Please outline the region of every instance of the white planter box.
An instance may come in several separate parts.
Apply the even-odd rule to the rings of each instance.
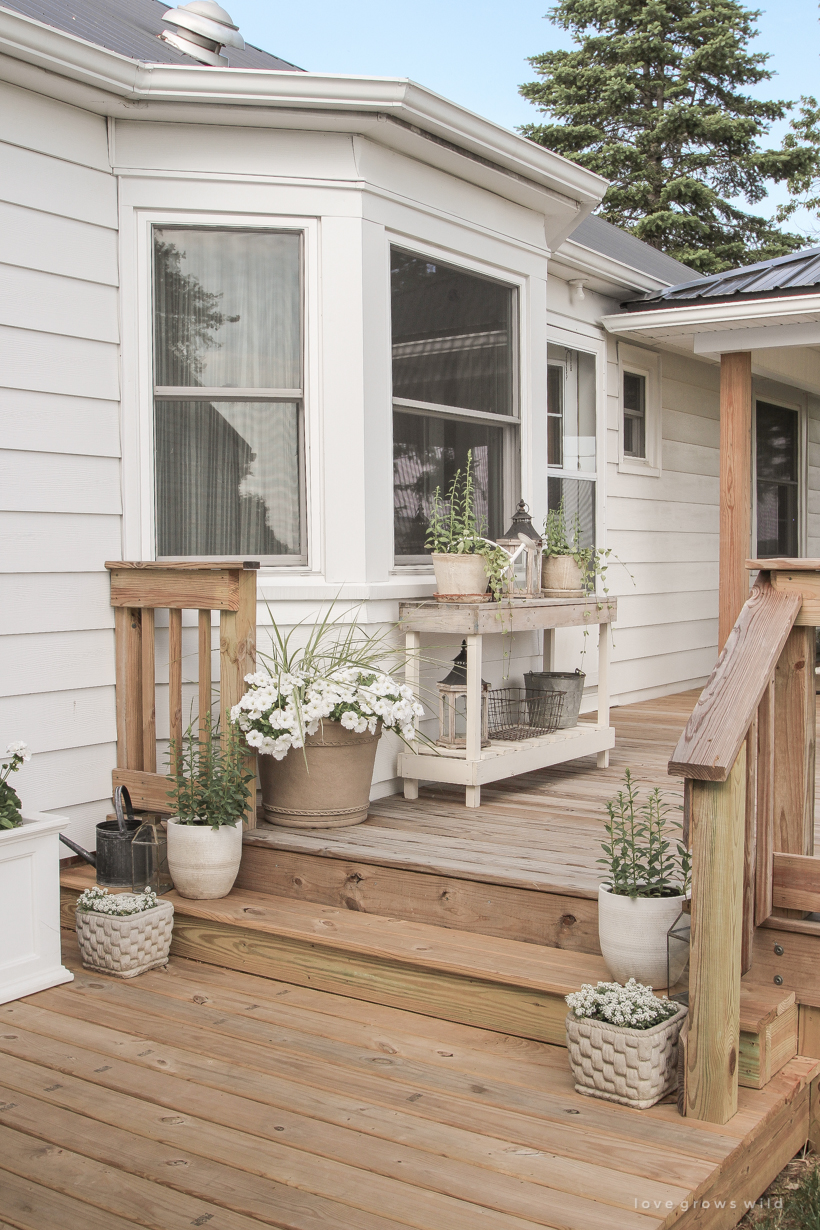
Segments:
[[[23,818],[23,825],[14,829],[0,831],[0,1004],[73,980],[73,974],[62,965],[60,937],[59,834],[71,823],[67,817],[32,812]]]

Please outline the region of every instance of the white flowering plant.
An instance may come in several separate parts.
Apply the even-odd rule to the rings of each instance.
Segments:
[[[590,1019],[635,1029],[649,1029],[673,1016],[680,1009],[680,1004],[672,1000],[656,998],[651,988],[630,978],[625,985],[614,982],[599,982],[596,987],[585,983],[579,991],[566,996],[566,1001],[574,1016],[579,1019]]]
[[[157,895],[150,887],[139,893],[122,893],[111,895],[105,887],[95,886],[84,891],[78,899],[76,908],[83,913],[94,912],[114,916],[127,916],[147,911],[158,905]]]
[[[317,733],[323,720],[338,721],[345,729],[358,733],[375,733],[380,723],[408,741],[415,737],[415,720],[425,712],[409,687],[384,668],[386,658],[398,656],[382,633],[367,634],[354,622],[342,623],[342,616],[331,621],[329,612],[310,632],[304,646],[293,645],[294,629],[285,634],[273,623],[271,636],[273,650],[271,655],[259,654],[267,668],[245,677],[249,688],[229,715],[242,732],[249,747],[281,761],[292,748],[303,749],[306,737]]]
[[[18,770],[22,764],[30,760],[31,755],[26,744],[20,741],[8,743],[5,756],[9,758],[0,768],[0,830],[9,830],[22,825],[21,800],[8,781],[10,774]]]

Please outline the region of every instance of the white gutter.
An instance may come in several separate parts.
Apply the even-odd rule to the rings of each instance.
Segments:
[[[752,329],[760,327],[820,322],[820,293],[718,303],[700,303],[674,307],[649,309],[642,311],[628,311],[603,317],[602,322],[609,333],[643,335],[660,338],[724,330]]]
[[[159,118],[153,111],[156,104],[189,104],[290,111],[329,111],[393,117],[576,203],[580,220],[600,201],[608,185],[603,178],[477,115],[408,80],[268,70],[149,64],[125,57],[0,6],[0,53],[51,75],[70,80],[99,93],[77,104],[104,114],[133,118]],[[48,92],[42,78],[35,88]]]
[[[587,275],[592,279],[604,282],[614,289],[657,293],[672,284],[668,281],[662,281],[646,272],[627,265],[594,249],[589,248],[570,237],[561,244],[554,252],[551,264],[551,270],[557,265],[566,265],[574,272]]]

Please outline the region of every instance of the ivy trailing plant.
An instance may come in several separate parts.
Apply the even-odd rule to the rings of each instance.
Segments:
[[[683,827],[670,816],[672,809],[657,786],[650,790],[644,802],[639,802],[639,792],[632,778],[631,771],[626,769],[623,788],[607,803],[608,822],[605,826],[608,839],[601,844],[605,857],[596,860],[606,868],[609,888],[613,894],[635,898],[664,898],[688,894],[691,878],[691,854],[673,832]]]
[[[457,470],[445,497],[442,497],[440,486],[435,489],[424,547],[437,554],[476,554],[482,556],[489,586],[495,600],[500,601],[504,594],[510,562],[509,554],[487,537],[485,521],[477,515],[475,507],[475,485],[472,467],[472,452],[468,451],[465,471]]]
[[[168,756],[171,780],[169,791],[180,824],[209,825],[216,831],[223,825],[232,825],[243,818],[250,793],[248,785],[255,775],[247,771],[245,759],[247,755],[239,729],[228,722],[224,743],[213,726],[210,713],[206,713],[201,731],[194,731],[193,723],[187,727],[179,747],[171,740]]]
[[[22,742],[13,742],[8,745],[6,755],[11,758],[0,768],[0,830],[7,830],[19,827],[23,823],[21,811],[22,804],[20,799],[13,787],[8,783],[8,778],[12,772],[19,770],[22,764],[31,758],[26,744]]]
[[[604,596],[608,596],[607,571],[610,558],[613,554],[611,548],[581,547],[580,542],[580,522],[577,512],[570,527],[562,500],[558,508],[549,510],[544,522],[543,533],[543,553],[545,557],[571,556],[581,570],[584,593],[588,597],[596,592],[596,578],[601,577],[601,586]]]

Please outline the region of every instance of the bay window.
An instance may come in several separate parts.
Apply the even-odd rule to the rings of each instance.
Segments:
[[[456,471],[466,466],[468,452],[472,452],[477,511],[491,539],[504,532],[513,493],[504,493],[505,467],[517,447],[518,407],[516,321],[517,299],[515,287],[393,247],[391,251],[391,271],[395,556],[401,564],[426,560],[424,540],[435,488],[446,491]]]
[[[289,564],[304,561],[304,464],[301,236],[295,232],[162,226],[154,228],[154,442],[156,547],[157,558],[252,557]]]

